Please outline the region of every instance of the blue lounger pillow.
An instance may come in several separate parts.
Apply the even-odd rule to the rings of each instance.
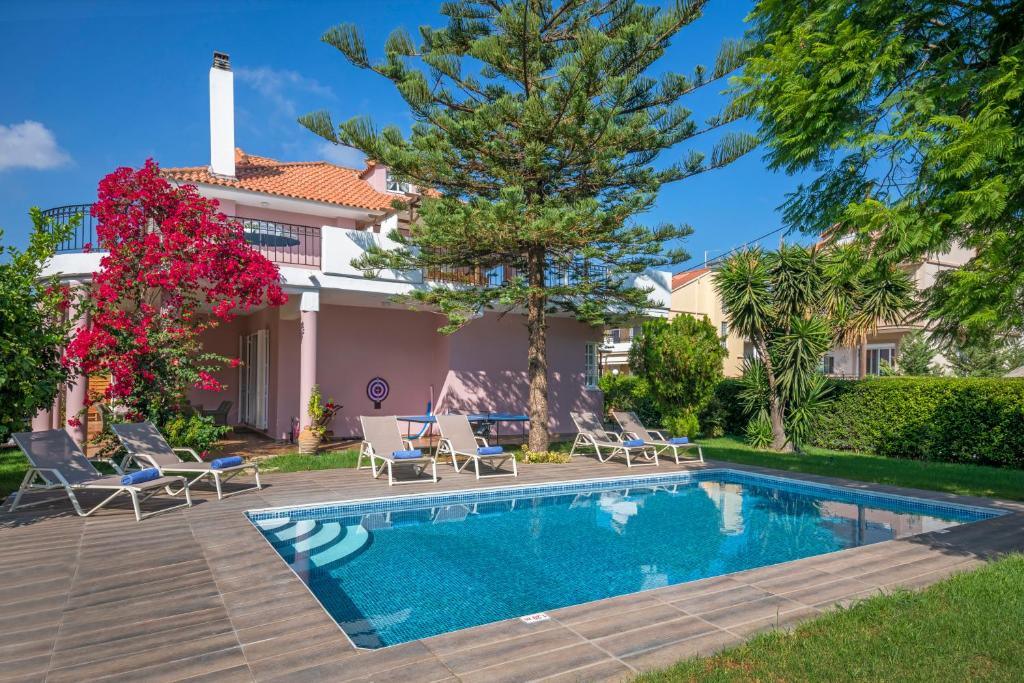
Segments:
[[[396,451],[392,453],[392,457],[396,459],[414,459],[422,457],[422,451],[419,449],[415,449],[411,450],[406,450]]]
[[[690,443],[688,437],[674,437],[669,440],[669,443],[676,445],[681,445]]]
[[[503,447],[499,446],[489,446],[485,447],[481,447],[477,449],[477,455],[495,455],[500,454],[504,452]]]
[[[640,447],[644,446],[644,441],[641,439],[630,439],[632,440],[627,440],[623,442],[624,446],[632,448],[633,447]]]
[[[237,466],[243,464],[243,458],[240,456],[229,456],[215,459],[210,463],[212,468],[217,469],[223,469]]]
[[[147,468],[124,475],[121,479],[121,484],[125,486],[132,486],[154,480],[161,476],[159,470],[155,468]]]

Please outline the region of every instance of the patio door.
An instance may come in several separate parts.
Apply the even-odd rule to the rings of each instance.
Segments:
[[[239,368],[239,402],[241,423],[263,430],[268,429],[269,371],[269,357],[268,330],[260,330],[240,337],[240,356],[242,363]]]

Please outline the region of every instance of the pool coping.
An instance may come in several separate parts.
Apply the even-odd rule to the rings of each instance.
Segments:
[[[534,615],[520,615],[375,648],[357,645],[320,599],[309,584],[278,551],[259,527],[258,520],[280,516],[291,511],[314,509],[333,512],[332,508],[341,508],[380,504],[393,507],[424,501],[422,505],[386,511],[402,511],[422,509],[434,505],[456,505],[460,502],[425,501],[453,497],[478,498],[498,493],[487,501],[506,500],[533,492],[543,494],[545,490],[572,487],[603,486],[640,487],[647,485],[693,483],[695,475],[724,473],[784,484],[839,492],[856,497],[896,499],[927,507],[951,507],[987,516],[958,522],[954,526],[938,531],[929,531],[771,564],[719,574],[689,581],[639,590],[550,610],[554,613],[693,584],[700,584],[724,577],[735,577],[821,558],[831,558],[841,553],[859,550],[929,534],[943,533],[954,528],[972,525],[1015,513],[997,507],[996,500],[989,504],[963,503],[895,493],[853,488],[848,484],[833,484],[804,478],[770,474],[742,466],[721,466],[700,462],[700,466],[666,472],[554,481],[522,485],[509,484],[468,489],[386,495],[304,504],[296,504],[249,509],[244,512],[245,518],[260,535],[270,550],[303,585],[311,596],[343,635],[350,646],[360,652],[383,652],[414,642],[428,642],[448,636],[512,621],[524,621],[531,617],[542,616],[541,622],[551,617],[545,612]],[[385,510],[373,510],[360,513],[352,512],[350,516],[371,514]],[[553,495],[559,495],[559,491],[549,491]],[[928,514],[909,512],[905,514]]]

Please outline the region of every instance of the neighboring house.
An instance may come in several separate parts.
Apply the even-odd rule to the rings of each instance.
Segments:
[[[358,415],[422,414],[431,400],[435,411],[478,411],[525,412],[527,405],[527,334],[523,315],[486,313],[452,336],[437,333],[446,320],[436,312],[412,311],[391,299],[433,282],[464,283],[474,279],[507,277],[503,268],[490,272],[380,272],[371,277],[350,264],[372,244],[393,245],[387,234],[406,225],[407,217],[391,207],[395,197],[415,201],[417,188],[394,180],[384,166],[371,162],[361,171],[322,162],[284,162],[243,152],[234,143],[233,78],[227,56],[216,52],[210,76],[211,116],[211,164],[162,170],[172,182],[194,184],[204,196],[219,200],[221,210],[244,224],[247,240],[278,265],[288,301],[283,307],[257,309],[207,333],[203,341],[207,350],[243,360],[243,366],[219,373],[229,389],[219,395],[196,390],[190,400],[212,407],[224,400],[232,400],[228,423],[247,426],[275,438],[288,438],[303,415],[313,384],[344,407],[332,425],[336,437],[359,435]],[[570,410],[601,411],[603,398],[597,387],[600,331],[562,314],[550,317],[548,347],[551,420],[554,432],[571,432]],[[49,210],[58,221],[83,212],[86,218],[76,235],[63,244],[47,268],[69,282],[88,283],[103,253],[82,253],[82,247],[96,237],[87,204]],[[75,414],[85,400],[84,382],[64,396],[64,407],[35,417],[34,429],[58,426],[60,413]],[[650,314],[667,316],[669,273],[652,273],[637,280],[659,290],[650,296],[661,306]],[[379,377],[391,387],[387,398],[376,403],[367,396],[368,384]]]
[[[730,332],[716,292],[713,286],[713,271],[706,267],[673,275],[671,282],[671,303],[669,318],[684,314],[707,319],[723,339],[723,345],[728,354],[723,362],[723,371],[726,377],[737,377],[741,374],[744,355],[744,343],[742,338]],[[639,335],[641,327],[635,327],[606,329],[601,361],[603,371],[617,374],[629,372],[628,359],[633,339]]]
[[[925,329],[925,320],[905,321],[901,324],[886,323],[879,326],[875,334],[869,335],[867,339],[867,356],[865,374],[880,375],[884,366],[896,366],[901,341],[908,333]],[[920,260],[905,266],[920,292],[934,285],[938,273],[965,265],[974,255],[974,251],[960,247],[953,247],[949,251],[939,254],[931,254]],[[823,357],[823,371],[829,375],[839,377],[859,377],[860,349],[856,346],[834,348]],[[933,363],[940,369],[948,369],[948,363],[943,356],[937,355]]]

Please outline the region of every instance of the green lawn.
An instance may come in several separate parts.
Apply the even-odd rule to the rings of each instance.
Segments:
[[[811,447],[805,454],[767,452],[754,450],[736,438],[724,437],[715,439],[701,440],[705,457],[742,464],[760,466],[786,471],[807,473],[908,487],[941,491],[956,494],[1024,500],[1024,470],[1005,469],[963,464],[943,463],[887,458],[868,454],[833,451]]]
[[[260,462],[260,471],[292,472],[356,467],[358,459],[358,450],[354,449],[325,452],[314,455],[300,454],[296,452],[279,455],[268,458]]]
[[[15,448],[0,448],[0,498],[17,489],[21,482],[27,469],[27,461],[19,449]]]
[[[760,635],[746,643],[713,656],[683,661],[666,670],[640,676],[637,680],[644,683],[671,683],[694,681],[1024,681],[1024,659],[1021,655],[1021,645],[1024,640],[1024,556],[1016,555],[969,573],[957,575],[917,593],[903,592],[875,597],[802,624],[790,633],[774,632]]]

